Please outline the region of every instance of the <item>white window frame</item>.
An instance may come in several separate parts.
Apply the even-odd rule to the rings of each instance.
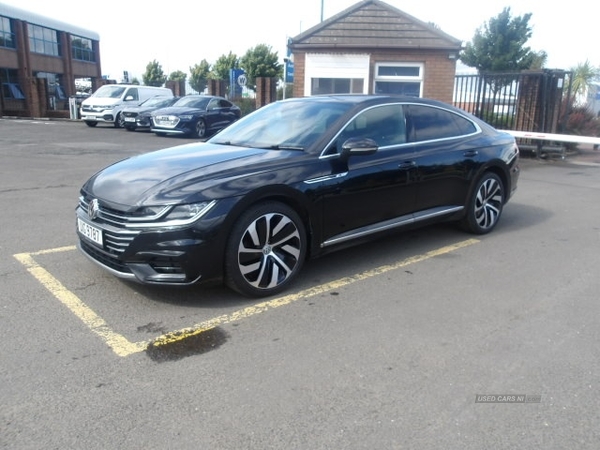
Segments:
[[[423,97],[424,71],[424,64],[416,62],[405,63],[391,62],[379,62],[375,64],[375,70],[373,84],[373,92],[377,94],[377,82],[387,82],[410,83],[419,83],[419,97]],[[380,67],[398,67],[419,68],[419,76],[380,76],[378,75]]]

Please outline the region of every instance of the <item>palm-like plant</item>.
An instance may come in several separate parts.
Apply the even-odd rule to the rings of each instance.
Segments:
[[[571,69],[571,83],[572,95],[577,104],[585,104],[593,82],[600,79],[600,68],[593,66],[587,59],[584,63],[580,63]]]

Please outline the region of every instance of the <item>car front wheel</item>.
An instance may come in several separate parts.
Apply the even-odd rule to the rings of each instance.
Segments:
[[[502,212],[505,197],[503,184],[499,177],[494,173],[488,172],[479,180],[471,197],[466,215],[462,222],[463,228],[470,232],[477,234],[484,234],[489,232],[495,227],[499,220]]]
[[[85,121],[85,124],[89,127],[95,127],[97,124],[97,122],[93,121]]]
[[[123,128],[125,124],[125,121],[123,115],[120,113],[118,113],[116,119],[114,123],[114,127],[117,128]]]
[[[298,274],[303,264],[306,253],[307,242],[304,224],[296,212],[288,206],[278,202],[269,202],[253,206],[241,216],[232,229],[225,253],[225,283],[234,290],[249,297],[261,297],[275,294],[286,288]]]
[[[205,137],[207,132],[206,125],[205,121],[203,119],[199,119],[196,125],[195,129],[195,133],[198,138],[203,138]]]

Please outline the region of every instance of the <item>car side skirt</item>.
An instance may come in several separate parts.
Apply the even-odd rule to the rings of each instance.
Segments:
[[[437,218],[441,216],[454,214],[464,210],[464,206],[448,206],[446,207],[439,207],[406,215],[367,226],[340,234],[334,236],[321,243],[321,248],[325,248],[334,245],[343,243],[348,241],[365,237],[377,233],[414,224],[420,222]]]

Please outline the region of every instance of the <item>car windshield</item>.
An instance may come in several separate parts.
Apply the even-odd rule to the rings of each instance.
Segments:
[[[93,95],[93,97],[100,98],[118,98],[122,95],[125,90],[125,87],[121,86],[109,85],[105,85],[98,89]]]
[[[172,99],[172,97],[153,97],[149,99],[142,103],[142,105],[146,107],[159,106],[167,105]]]
[[[202,109],[206,109],[207,105],[211,98],[188,97],[183,97],[177,101],[173,106],[180,107],[188,107]]]
[[[267,105],[229,126],[212,139],[211,143],[242,146],[257,148],[302,150],[314,144],[323,134],[329,130],[334,122],[353,106],[349,103],[334,101],[315,101],[304,99],[297,99],[293,100],[281,101]]]

